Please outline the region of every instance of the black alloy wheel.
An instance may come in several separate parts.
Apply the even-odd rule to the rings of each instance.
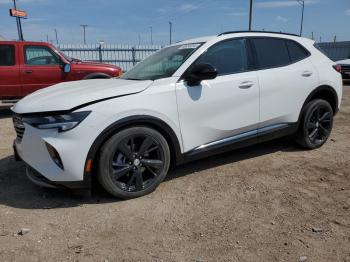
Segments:
[[[169,148],[163,136],[155,130],[145,127],[135,127],[126,129],[115,135],[103,145],[100,161],[100,170],[99,177],[102,185],[107,191],[116,196],[124,199],[136,197],[147,194],[155,189],[164,178],[169,168],[170,158],[170,153]]]
[[[333,110],[329,103],[324,100],[318,99],[310,102],[306,107],[305,112],[301,125],[301,129],[298,135],[297,142],[301,145],[307,148],[313,149],[322,146],[326,142],[330,135],[332,129],[333,123]]]

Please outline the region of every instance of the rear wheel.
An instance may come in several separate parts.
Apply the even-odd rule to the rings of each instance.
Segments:
[[[333,123],[333,110],[331,106],[327,101],[321,99],[317,99],[312,101],[307,104],[302,117],[299,130],[297,136],[297,143],[302,146],[309,149],[313,149],[321,147],[325,143],[329,137],[332,129]]]
[[[132,127],[123,130],[111,137],[102,147],[99,164],[99,172],[98,176],[101,184],[107,191],[118,198],[127,199],[143,196],[153,191],[163,180],[168,172],[170,161],[170,152],[169,147],[165,139],[160,133],[153,129],[146,127]]]

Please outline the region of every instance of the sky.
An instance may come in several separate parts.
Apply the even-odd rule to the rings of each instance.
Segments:
[[[46,41],[47,37],[52,43],[56,43],[54,30],[57,30],[59,43],[83,43],[83,30],[80,24],[87,24],[86,34],[88,43],[94,44],[102,40],[107,43],[136,44],[151,45],[151,26],[153,33],[153,43],[159,45],[165,45],[169,43],[169,20],[173,25],[173,42],[201,36],[214,35],[224,31],[241,30],[247,30],[248,24],[249,0],[110,0],[17,0],[17,9],[28,11],[28,19],[22,19],[22,24],[25,40]],[[350,40],[350,0],[305,0],[304,36],[311,37],[313,31],[316,41],[333,41],[335,34],[338,41]],[[295,0],[254,0],[253,15],[253,29],[258,30],[280,31],[298,34],[300,29],[301,11],[301,5]],[[9,16],[8,9],[12,8],[12,0],[0,0],[0,34],[9,40],[18,38],[15,19]]]

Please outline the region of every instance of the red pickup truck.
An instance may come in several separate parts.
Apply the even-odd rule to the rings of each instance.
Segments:
[[[122,69],[116,66],[98,63],[83,62],[79,60],[68,57],[52,45],[48,43],[36,42],[0,41],[0,104],[17,100],[39,89],[62,82],[86,79],[107,78],[120,76],[122,73]]]

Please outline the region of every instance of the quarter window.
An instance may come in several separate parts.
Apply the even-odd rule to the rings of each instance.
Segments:
[[[53,54],[51,50],[44,46],[26,46],[25,49],[25,63],[28,65],[55,65],[59,64],[59,58],[54,54]]]
[[[286,42],[288,49],[290,57],[292,63],[302,60],[309,56],[309,54],[305,49],[295,42],[290,40],[286,40]]]
[[[218,72],[218,75],[223,75],[237,73],[247,71],[248,65],[247,59],[246,44],[246,40],[242,39],[235,39],[221,42],[209,48],[196,62],[196,64],[201,64],[206,63],[210,64],[216,68]]]
[[[290,64],[290,60],[288,50],[284,40],[283,39],[267,38],[254,38],[253,41],[256,52],[257,57],[258,69],[262,69],[279,67],[284,66]]]
[[[11,66],[15,65],[15,50],[13,45],[0,45],[0,66]]]

